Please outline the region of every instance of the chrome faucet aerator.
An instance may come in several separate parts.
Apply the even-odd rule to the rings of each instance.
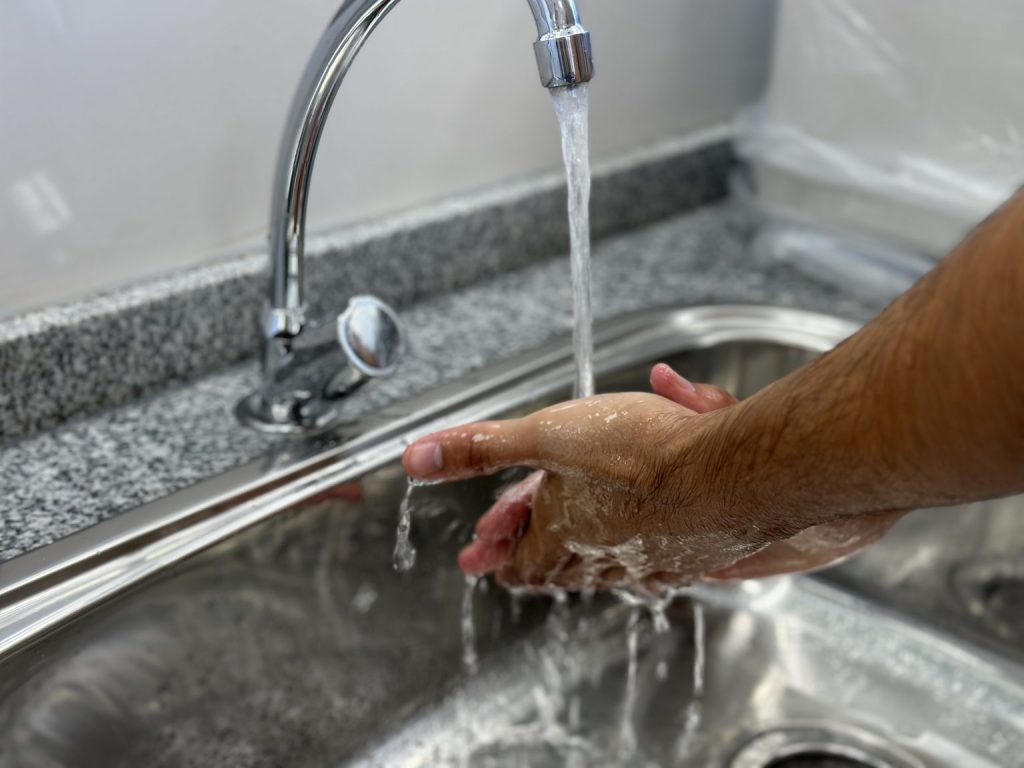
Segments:
[[[337,339],[328,336],[332,323],[311,328],[306,315],[303,278],[306,211],[312,171],[321,134],[337,90],[363,43],[399,0],[346,0],[321,37],[304,71],[289,112],[279,152],[274,183],[270,227],[271,276],[268,305],[262,326],[262,388],[239,403],[237,414],[246,423],[264,431],[303,434],[328,428],[339,420],[339,400],[369,378],[386,375],[393,369],[403,335],[395,314],[378,300],[366,296],[337,320]],[[575,0],[528,0],[540,34],[534,45],[541,81],[546,88],[570,86],[589,81],[594,73],[589,33],[582,27]],[[359,350],[373,359],[388,359],[389,366],[368,366],[344,337],[351,323],[374,327],[371,337],[379,347]],[[348,360],[327,373],[309,373],[328,353],[336,354],[339,346]]]
[[[528,0],[540,35],[534,46],[541,82],[544,87],[551,88],[576,85],[590,81],[593,76],[593,60],[589,32],[582,26],[574,0]]]

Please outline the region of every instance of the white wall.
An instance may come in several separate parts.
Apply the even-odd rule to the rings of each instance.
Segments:
[[[65,299],[201,260],[265,236],[274,153],[291,94],[311,49],[339,0],[310,0],[288,3],[269,0],[12,0],[5,4],[0,39],[0,314]],[[549,98],[538,82],[531,46],[536,32],[525,0],[412,0],[397,8],[364,49],[340,92],[320,150],[309,210],[314,228],[375,216],[447,195],[558,167],[558,145]],[[591,95],[593,152],[598,159],[729,119],[737,107],[755,97],[764,76],[772,8],[765,0],[580,0],[582,14],[593,35],[598,71]]]
[[[958,0],[931,0],[927,3],[901,3],[888,0],[784,0],[780,5],[770,85],[764,106],[754,117],[744,146],[759,166],[762,197],[769,206],[820,225],[828,224],[940,256],[1024,181],[1024,49],[1021,45],[1024,5],[1020,0],[991,0],[969,3]]]

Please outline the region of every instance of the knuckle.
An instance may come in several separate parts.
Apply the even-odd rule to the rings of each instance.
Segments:
[[[462,447],[465,466],[476,468],[479,467],[486,467],[490,460],[490,455],[486,447],[486,443],[476,438],[484,433],[475,432],[467,438]]]
[[[508,433],[498,422],[482,422],[459,434],[452,444],[453,461],[459,468],[474,469],[487,469],[496,466],[512,446]]]
[[[720,406],[729,404],[735,399],[727,392],[717,387],[714,387],[709,394],[709,399],[715,404]]]

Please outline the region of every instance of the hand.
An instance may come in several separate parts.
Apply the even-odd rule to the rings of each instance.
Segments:
[[[725,510],[710,508],[698,499],[700,469],[691,446],[697,433],[698,413],[660,395],[631,393],[599,396],[558,405],[512,421],[482,423],[455,428],[424,438],[408,448],[403,461],[408,474],[419,479],[452,480],[493,473],[507,467],[529,465],[547,472],[508,497],[480,522],[478,546],[462,556],[463,565],[477,572],[497,568],[499,580],[510,585],[580,587],[687,582],[709,570],[725,567],[768,544],[761,533]]]
[[[790,525],[755,520],[738,505],[727,505],[707,488],[707,466],[702,463],[700,415],[735,403],[734,397],[712,385],[692,385],[665,365],[653,369],[650,383],[657,396],[638,394],[608,395],[560,405],[516,421],[479,424],[439,433],[417,442],[406,454],[405,465],[412,476],[434,479],[455,479],[494,472],[504,467],[525,464],[545,468],[504,494],[477,524],[477,539],[460,554],[460,565],[468,574],[496,571],[505,584],[574,588],[602,588],[626,585],[654,590],[691,581],[709,572],[719,578],[745,577],[817,565],[849,552],[855,544],[878,538],[859,535],[860,529],[844,521],[841,541],[827,535],[832,526],[815,526],[816,537],[776,544],[799,530]]]
[[[716,580],[757,578],[820,569],[843,560],[879,540],[905,512],[888,511],[812,526],[785,540],[772,543],[760,551],[733,564],[703,576]],[[529,519],[533,498],[545,475],[541,470],[505,493],[478,522],[476,539],[460,553],[460,565],[467,574],[487,573],[500,567]],[[706,413],[737,403],[736,398],[725,390],[706,384],[692,384],[666,365],[660,363],[651,372],[651,384],[653,392],[697,413]]]
[[[547,474],[541,469],[503,493],[493,506],[477,522],[475,540],[461,551],[459,558],[460,567],[468,576],[489,573],[501,567],[526,529],[530,519],[535,497]],[[651,378],[652,391],[688,409],[694,413],[703,413],[735,403],[736,399],[726,391],[711,385],[690,383],[665,364],[659,364],[652,369]]]

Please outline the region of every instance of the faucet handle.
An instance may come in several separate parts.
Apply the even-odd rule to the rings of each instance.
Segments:
[[[350,394],[371,379],[389,375],[396,368],[404,347],[404,334],[401,322],[395,312],[376,297],[361,295],[352,298],[347,308],[336,320],[336,337],[332,338],[330,325],[306,327],[302,334],[278,339],[275,345],[266,348],[280,356],[270,359],[282,361],[272,376],[264,375],[264,388],[240,400],[235,412],[243,422],[265,432],[281,434],[312,435],[338,425],[343,419],[342,407],[336,401]],[[337,351],[339,345],[346,360],[339,366]]]
[[[348,363],[348,369],[340,371],[330,379],[324,390],[324,395],[331,399],[345,396],[369,379],[389,376],[396,368],[405,346],[402,324],[394,310],[378,298],[368,295],[358,295],[351,298],[345,311],[337,317],[336,326],[337,340]]]

